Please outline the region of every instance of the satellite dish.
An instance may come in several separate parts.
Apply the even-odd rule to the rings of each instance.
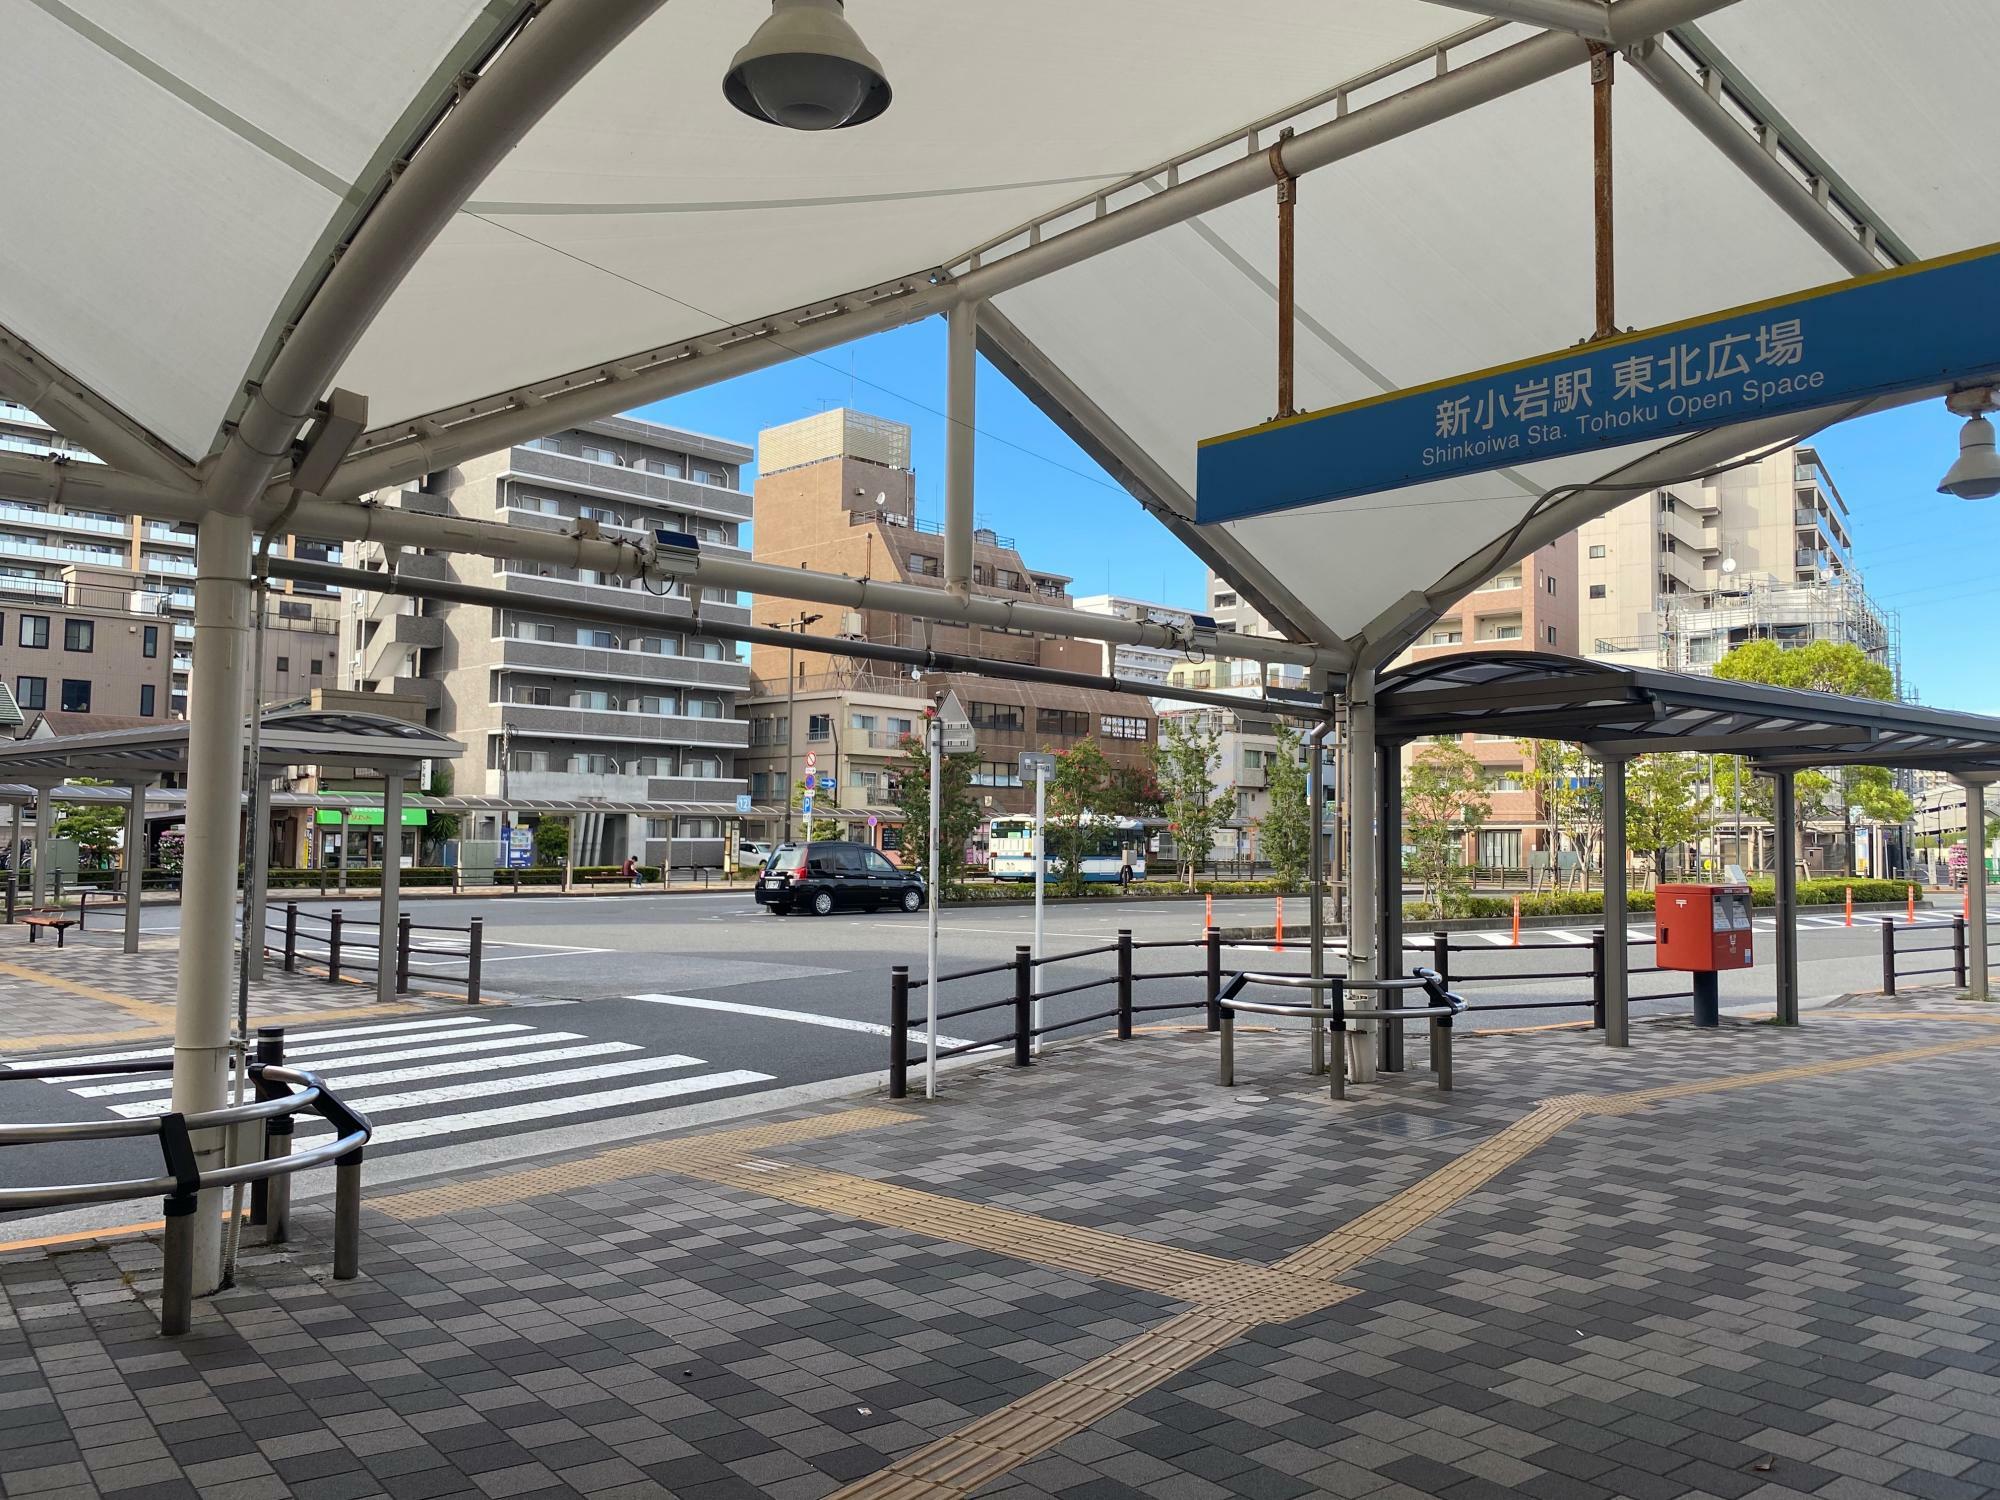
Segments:
[[[1736,560],[1732,557],[1725,557],[1720,564],[1721,571],[1726,575],[1735,573],[1737,566]]]

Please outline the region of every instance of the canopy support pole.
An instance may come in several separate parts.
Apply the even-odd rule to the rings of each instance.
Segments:
[[[1325,801],[1325,740],[1336,725],[1334,707],[1327,692],[1328,674],[1321,668],[1313,673],[1313,685],[1322,692],[1323,715],[1309,732],[1306,741],[1310,841],[1308,859],[1309,893],[1310,975],[1316,980],[1325,978],[1326,898],[1326,851],[1322,812]],[[1311,1052],[1311,1070],[1315,1077],[1326,1072],[1326,1032],[1315,1024]]]
[[[1967,840],[1967,913],[1969,997],[1982,1002],[1990,997],[1986,863],[1987,836],[1985,831],[1984,790],[1992,776],[1967,776],[1960,777],[1966,796]]]
[[[378,906],[378,938],[376,984],[378,1001],[385,1004],[395,1000],[398,966],[398,925],[400,914],[400,855],[404,778],[402,771],[393,771],[384,775],[383,854]]]
[[[1283,164],[1283,147],[1296,133],[1288,127],[1281,131],[1278,143],[1269,150],[1270,166],[1276,179],[1277,227],[1277,419],[1295,415],[1295,210],[1298,180]]]
[[[1377,931],[1378,977],[1389,979],[1403,978],[1403,890],[1402,867],[1403,817],[1401,741],[1382,740],[1378,743],[1379,787],[1377,815],[1380,848],[1377,869],[1380,912]],[[1378,1061],[1383,1070],[1402,1072],[1404,1064],[1404,1022],[1384,1025]]]
[[[1621,1049],[1629,1046],[1629,916],[1627,895],[1626,786],[1627,757],[1599,751],[1603,780],[1603,877],[1605,916],[1605,1045]]]
[[[129,798],[124,834],[125,854],[125,907],[123,931],[123,951],[129,954],[139,952],[141,926],[140,922],[146,847],[145,801],[149,781],[135,779],[127,783]]]
[[[52,787],[47,784],[36,786],[36,817],[33,841],[30,900],[32,908],[39,909],[45,906],[51,889],[48,878],[50,832],[54,821]]]
[[[1614,181],[1612,93],[1615,54],[1604,46],[1592,44],[1590,68],[1593,100],[1595,283],[1595,329],[1592,338],[1600,340],[1615,336],[1614,201]]]
[[[1357,665],[1348,682],[1348,738],[1349,770],[1346,781],[1349,804],[1348,833],[1348,979],[1371,980],[1379,977],[1376,959],[1378,905],[1375,826],[1376,772],[1376,672],[1373,664]],[[1373,1082],[1376,1076],[1376,1022],[1368,1022],[1349,1029],[1350,1077],[1357,1083]]]
[[[232,930],[237,886],[239,817],[251,627],[251,522],[247,516],[217,510],[202,521],[197,548],[195,664],[192,677],[181,939],[176,1000],[172,1108],[185,1115],[224,1108],[230,1048]],[[193,1218],[195,1292],[211,1292],[221,1283],[221,1190],[204,1191]],[[196,1163],[203,1174],[220,1170],[225,1164],[222,1132],[208,1131],[195,1136]]]
[[[973,571],[974,473],[976,430],[976,359],[979,304],[970,300],[953,303],[947,314],[947,429],[944,555],[946,593],[962,602],[970,597]]]
[[[1781,1025],[1798,1025],[1799,1001],[1797,920],[1797,878],[1798,860],[1795,771],[1783,770],[1774,772],[1773,819],[1776,842],[1775,915],[1776,1022]]]

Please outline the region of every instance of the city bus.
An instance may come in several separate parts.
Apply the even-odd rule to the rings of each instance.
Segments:
[[[1134,880],[1146,878],[1147,832],[1139,820],[1086,814],[1083,821],[1082,878],[1087,882],[1118,882],[1122,865],[1129,859]],[[1033,846],[1034,819],[1029,815],[993,818],[989,826],[987,872],[995,880],[1031,881],[1034,877]],[[1060,878],[1064,862],[1057,847],[1059,833],[1049,832],[1048,879]]]

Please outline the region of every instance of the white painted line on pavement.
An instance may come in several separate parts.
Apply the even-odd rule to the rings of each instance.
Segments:
[[[647,1003],[746,1015],[765,1019],[780,1020],[863,1033],[888,1038],[892,1029],[884,1024],[827,1016],[816,1013],[683,996],[648,993],[623,997]],[[941,1035],[937,1039],[941,1048],[969,1045],[969,1040]]]
[[[488,1130],[525,1121],[609,1108],[774,1080],[772,1075],[746,1070],[732,1070],[622,1089],[572,1095],[559,1099],[532,1101],[510,1106],[376,1126],[370,1144],[386,1144],[401,1140],[421,1139],[476,1130]],[[299,1138],[302,1143],[331,1133],[326,1130],[301,1128]]]
[[[428,1063],[422,1066],[359,1074],[340,1072],[336,1081],[342,1089],[419,1080],[427,1078],[531,1066],[595,1056],[643,1050],[637,1043],[605,1042],[525,1052],[507,1052],[497,1056]],[[495,1048],[538,1047],[545,1042],[581,1041],[578,1033],[552,1033],[530,1038],[510,1038],[458,1048],[439,1048],[336,1060],[336,1065],[343,1069],[365,1063],[395,1061]],[[90,1097],[158,1090],[160,1079],[151,1078],[138,1081],[70,1090],[76,1095]],[[313,1067],[311,1063],[299,1062],[298,1066]]]
[[[391,1031],[410,1032],[447,1027],[483,1026],[487,1024],[487,1018],[475,1015],[427,1020],[417,1020],[339,1029],[315,1030],[300,1039],[306,1042],[317,1043],[325,1039]],[[152,1048],[123,1052],[70,1057],[50,1055],[32,1059],[13,1059],[18,1062],[75,1065],[143,1060],[165,1056],[172,1051],[172,1042],[164,1042]]]

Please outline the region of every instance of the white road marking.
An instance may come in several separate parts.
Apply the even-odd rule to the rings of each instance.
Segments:
[[[300,1042],[315,1043],[328,1039],[386,1032],[403,1033],[449,1027],[484,1026],[489,1024],[486,1016],[469,1015],[462,1016],[313,1031],[299,1037]],[[164,1042],[152,1048],[123,1052],[72,1057],[47,1056],[16,1061],[71,1065],[145,1060],[164,1056],[172,1052],[171,1043]]]
[[[823,1015],[816,1013],[692,997],[650,993],[632,995],[623,998],[649,1003],[753,1016],[767,1019],[788,1021],[885,1037],[891,1036],[891,1028],[883,1024]],[[940,1035],[938,1039],[940,1047],[968,1046],[970,1040]],[[921,1036],[921,1029],[914,1025],[911,1030],[912,1039]]]
[[[638,1044],[626,1042],[606,1042],[526,1052],[508,1052],[498,1056],[434,1062],[425,1065],[357,1075],[341,1071],[333,1081],[343,1090],[426,1078],[530,1066],[585,1057],[642,1050]],[[581,1034],[557,1032],[528,1038],[510,1038],[460,1047],[443,1047],[339,1059],[335,1063],[342,1070],[362,1064],[452,1055],[486,1049],[540,1046],[544,1043],[582,1041]],[[81,1097],[96,1097],[158,1089],[160,1080],[156,1079],[70,1090]],[[303,1060],[295,1065],[319,1071],[317,1066]]]
[[[525,1121],[638,1104],[660,1099],[774,1081],[772,1075],[746,1070],[733,1070],[615,1090],[571,1095],[557,1099],[530,1101],[504,1107],[394,1123],[375,1127],[372,1145],[501,1127]],[[331,1132],[327,1128],[300,1128],[300,1141],[314,1140]],[[358,1101],[365,1114],[367,1101]]]

